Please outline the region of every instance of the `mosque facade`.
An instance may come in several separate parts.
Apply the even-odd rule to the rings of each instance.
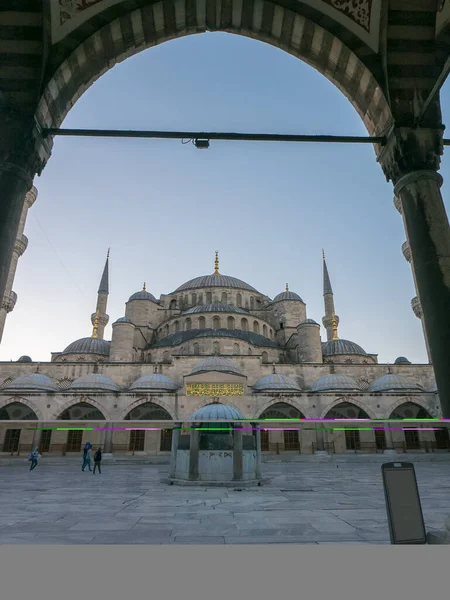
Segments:
[[[167,454],[170,450],[172,434],[170,422],[157,431],[55,431],[55,421],[79,427],[139,428],[143,421],[168,421],[179,424],[188,422],[196,411],[207,405],[223,404],[233,408],[245,419],[272,419],[261,435],[262,452],[298,453],[362,451],[449,449],[448,430],[408,431],[321,431],[316,425],[306,428],[293,421],[286,425],[286,419],[357,418],[385,419],[406,418],[423,419],[441,417],[432,364],[412,364],[406,357],[398,357],[393,364],[379,364],[376,354],[338,335],[339,319],[335,312],[334,298],[326,261],[323,255],[324,341],[319,323],[308,317],[304,300],[288,287],[272,299],[242,280],[220,273],[217,252],[213,273],[197,277],[156,298],[146,287],[130,296],[125,305],[124,315],[112,322],[112,340],[104,340],[105,328],[109,321],[107,306],[109,291],[109,251],[98,291],[96,311],[91,315],[92,335],[69,343],[65,349],[51,353],[51,361],[37,363],[25,355],[16,362],[0,362],[0,449],[4,453],[20,452],[31,444],[40,443],[42,452],[78,452],[86,439],[104,446],[105,451],[117,453]],[[41,431],[31,431],[21,421],[37,421]]]

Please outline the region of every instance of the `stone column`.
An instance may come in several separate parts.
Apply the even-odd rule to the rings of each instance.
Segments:
[[[402,177],[395,186],[395,194],[400,198],[411,251],[412,262],[415,273],[428,342],[444,417],[450,418],[450,354],[448,350],[450,342],[450,234],[448,220],[440,190],[442,178],[437,172],[425,170],[413,172]]]
[[[195,430],[193,429],[199,425],[193,422],[192,427],[193,428],[190,432],[190,440],[189,463],[189,480],[197,480],[198,478],[199,447],[199,430]]]
[[[388,428],[392,427],[392,423],[386,423],[385,425],[387,429],[386,428],[385,432],[386,447],[383,453],[383,454],[388,455],[395,455],[398,453],[397,452],[394,448],[392,432]]]
[[[174,423],[172,431],[171,457],[169,477],[171,478],[175,478],[176,472],[176,461],[179,441],[181,430],[181,423]]]
[[[234,429],[233,432],[233,481],[242,481],[243,477],[243,437],[241,429]]]
[[[33,449],[40,446],[41,438],[42,434],[42,430],[38,429],[37,429],[33,432],[33,436],[32,445]]]
[[[256,478],[259,479],[261,478],[261,433],[260,429],[257,429],[255,433],[256,435]],[[261,425],[257,422],[254,426],[258,427]]]
[[[316,450],[315,454],[322,455],[328,454],[327,453],[326,449],[325,451],[324,438],[324,432],[322,429],[324,424],[320,423],[315,425],[316,431]]]
[[[113,430],[114,424],[112,423],[107,423],[107,426],[110,428],[105,431],[104,442],[104,448],[103,453],[106,454],[112,454],[112,439],[113,433],[112,428]]]
[[[393,127],[387,135],[386,145],[376,148],[379,160],[388,181],[394,182],[394,194],[399,198],[411,254],[411,260],[415,275],[433,367],[444,418],[450,418],[450,354],[448,350],[450,346],[450,232],[448,220],[440,190],[443,179],[437,172],[440,167],[440,157],[443,153],[443,126],[438,96],[423,117],[421,126],[415,128],[408,126]],[[394,106],[396,100],[391,98]]]

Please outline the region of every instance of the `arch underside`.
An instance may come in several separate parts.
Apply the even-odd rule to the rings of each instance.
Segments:
[[[76,33],[60,44],[61,52],[67,56],[57,69],[44,90],[37,113],[40,124],[45,127],[60,127],[67,113],[77,100],[101,75],[126,58],[157,44],[187,35],[211,31],[220,31],[246,36],[275,46],[299,58],[320,72],[343,92],[357,111],[370,135],[379,135],[387,129],[391,120],[391,113],[379,82],[355,53],[337,37],[301,14],[302,5],[298,2],[297,12],[274,3],[263,1],[250,3],[243,0],[190,0],[171,0],[147,5],[122,15],[100,28],[72,51]],[[372,56],[372,64],[379,62],[376,54],[367,47],[364,54]]]

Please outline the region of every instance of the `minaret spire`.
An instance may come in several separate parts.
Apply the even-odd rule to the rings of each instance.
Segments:
[[[214,273],[215,275],[219,274],[219,262],[218,251],[216,251],[215,254],[215,268]]]
[[[324,250],[322,248],[323,264],[323,289],[324,301],[325,315],[322,320],[322,321],[327,333],[327,341],[336,340],[338,339],[337,334],[337,327],[339,323],[339,318],[335,313],[334,302],[334,298],[329,275],[326,262]]]
[[[109,263],[110,249],[108,248],[106,260],[98,291],[96,312],[91,315],[91,321],[94,327],[96,335],[92,337],[97,337],[102,340],[104,336],[104,330],[109,320],[109,316],[106,314],[107,304],[107,300],[109,292]],[[97,319],[97,325],[94,324]]]
[[[284,291],[289,292],[289,287],[287,282],[286,285],[286,290]]]

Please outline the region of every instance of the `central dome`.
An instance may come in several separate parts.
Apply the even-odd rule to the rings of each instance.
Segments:
[[[248,284],[236,278],[218,273],[212,273],[214,274],[201,276],[190,280],[179,287],[172,293],[175,293],[187,290],[194,289],[212,287],[222,287],[240,289],[251,291],[257,293],[257,290]]]

